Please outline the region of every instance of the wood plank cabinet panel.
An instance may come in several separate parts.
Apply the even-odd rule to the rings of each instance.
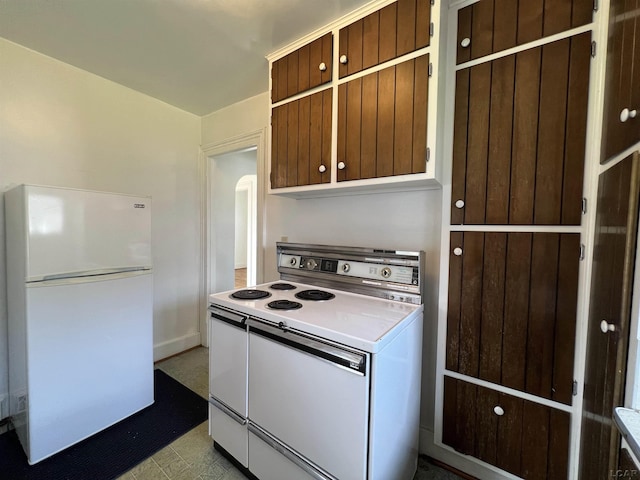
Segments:
[[[590,60],[590,34],[589,32],[457,71],[454,135],[451,224],[579,225],[581,221],[581,206],[585,148]]]
[[[525,479],[566,479],[568,475],[568,462],[570,417],[569,413],[561,411],[490,389],[446,376],[444,376],[444,389],[443,443],[464,454],[470,455]]]
[[[271,184],[272,188],[279,188],[304,185],[326,183],[330,182],[331,128],[332,90],[328,89],[273,108],[271,121],[272,127]],[[320,172],[321,164],[325,168],[325,172]]]
[[[593,0],[481,0],[458,11],[457,57],[458,64],[530,42],[558,33],[590,23],[592,19]]]
[[[604,102],[603,142],[601,164],[640,141],[640,93],[637,87],[640,76],[640,3],[636,0],[613,0],[611,3],[609,21],[609,38],[608,42]]]
[[[566,404],[572,404],[572,395],[575,328],[576,318],[580,242],[579,234],[551,233],[456,232],[451,235],[450,271],[446,365],[448,370],[502,385]]]
[[[332,34],[329,32],[316,40],[273,62],[271,72],[272,82],[271,95],[273,104],[297,94],[324,84],[332,80]],[[324,62],[325,70],[319,67]]]
[[[616,458],[618,451],[618,435],[611,419],[614,407],[622,405],[626,376],[626,366],[630,331],[633,272],[636,261],[636,247],[638,223],[638,206],[640,191],[640,173],[638,153],[634,153],[602,173],[599,180],[594,244],[590,307],[588,321],[586,359],[583,401],[581,444],[580,478],[586,480],[596,480],[604,477],[616,467]],[[603,321],[614,327],[613,331],[601,329]]]
[[[338,88],[338,117],[337,160],[345,165],[338,172],[337,181],[345,181],[426,172],[427,113],[428,105],[428,55],[424,55],[341,84]]]
[[[341,28],[339,32],[339,57],[344,57],[347,61],[339,63],[339,79],[430,45],[431,0],[398,0],[362,18],[345,27]]]

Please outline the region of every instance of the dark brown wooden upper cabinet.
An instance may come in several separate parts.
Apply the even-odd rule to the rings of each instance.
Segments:
[[[444,382],[443,443],[464,454],[470,455],[527,480],[559,480],[568,478],[570,426],[570,413],[446,376]]]
[[[271,92],[272,104],[310,89],[330,82],[332,78],[333,38],[330,32],[287,55],[273,62],[271,71],[272,83]]]
[[[429,54],[427,54],[343,83],[338,88],[338,135],[337,139],[338,181],[354,180],[425,172],[426,168]]]
[[[603,163],[640,141],[640,89],[636,88],[640,80],[640,31],[635,30],[640,28],[640,23],[637,0],[611,0],[609,23],[609,32],[604,99],[603,145],[601,161]]]
[[[271,188],[278,188],[327,183],[331,180],[331,129],[332,107],[332,89],[326,89],[272,108],[272,144],[271,167]]]
[[[451,224],[568,225],[580,225],[581,217],[591,50],[591,32],[581,34],[457,71],[455,98]]]
[[[561,32],[590,23],[592,19],[593,9],[593,0],[481,0],[458,11],[457,62],[459,64]]]
[[[430,45],[431,4],[430,0],[399,0],[339,30],[339,79]]]

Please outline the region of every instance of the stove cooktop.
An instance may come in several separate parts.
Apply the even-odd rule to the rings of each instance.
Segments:
[[[271,282],[253,287],[247,290],[258,290],[270,293],[269,297],[244,299],[233,297],[234,290],[210,295],[210,303],[277,324],[283,322],[287,327],[341,343],[358,349],[375,353],[394,337],[393,331],[398,329],[400,324],[421,313],[424,306],[394,301],[365,295],[326,288],[319,289],[312,285],[290,282],[294,289],[284,290],[272,289],[271,286],[283,282]],[[325,292],[330,299],[320,301],[302,299],[296,294],[304,291]],[[268,305],[283,301],[297,303],[302,306],[294,309],[277,310]]]

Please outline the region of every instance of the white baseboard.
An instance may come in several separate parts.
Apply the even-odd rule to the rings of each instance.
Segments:
[[[179,353],[194,347],[201,345],[201,336],[199,332],[191,334],[164,342],[154,345],[153,353],[154,361],[155,362]]]
[[[451,449],[440,446],[435,443],[434,432],[422,426],[420,430],[419,453],[437,460],[456,469],[482,480],[519,480],[520,478],[491,466],[472,457],[458,453]]]

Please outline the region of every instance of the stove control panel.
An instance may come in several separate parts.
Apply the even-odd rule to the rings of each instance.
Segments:
[[[383,298],[405,303],[422,304],[422,273],[424,266],[424,252],[318,245],[277,242],[277,264],[281,279]]]
[[[318,272],[365,279],[385,281],[401,284],[417,286],[419,284],[418,271],[418,267],[405,266],[363,261],[342,260],[300,255],[294,255],[282,254],[280,260],[280,267],[286,267],[305,271]]]

